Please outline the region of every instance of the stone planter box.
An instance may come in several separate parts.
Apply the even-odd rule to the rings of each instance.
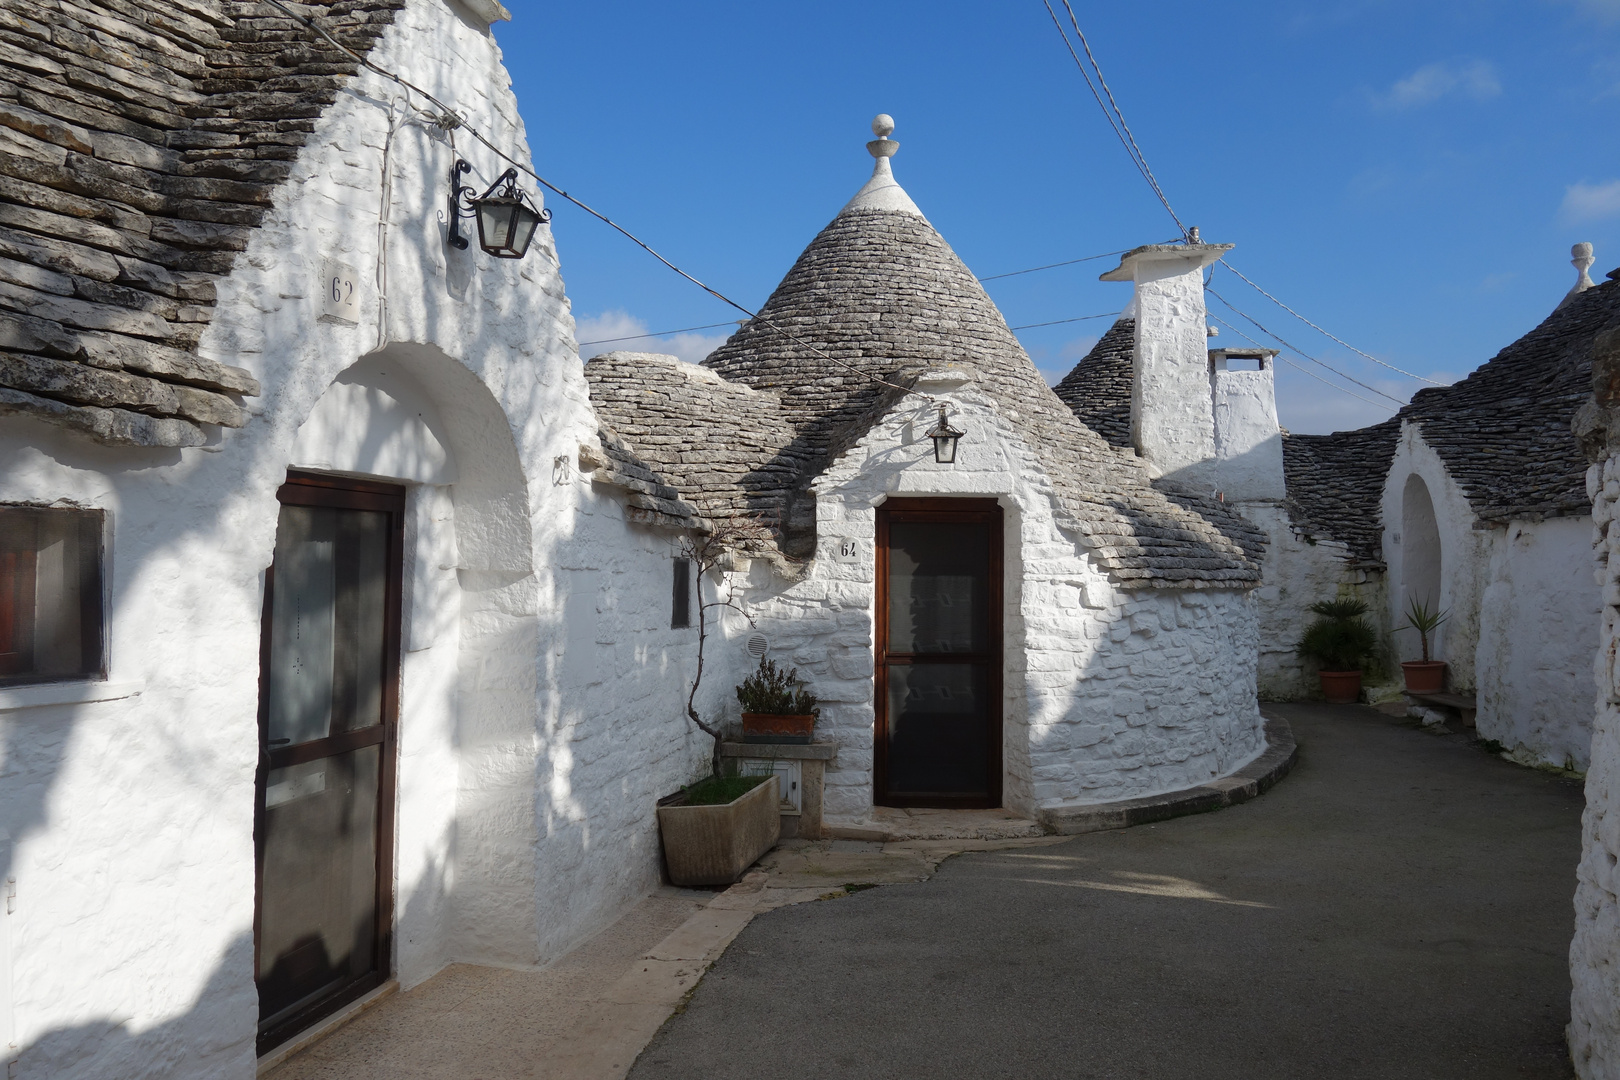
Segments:
[[[836,743],[773,744],[726,742],[722,744],[722,755],[745,775],[761,775],[775,771],[780,787],[781,801],[779,805],[781,838],[821,839],[823,835],[823,793],[825,768],[836,756],[838,749]]]
[[[811,742],[813,729],[816,717],[812,715],[795,715],[743,712],[741,716],[744,743],[782,744],[807,744]]]
[[[719,805],[661,805],[656,809],[669,878],[674,885],[685,887],[730,884],[740,880],[743,872],[778,842],[780,831],[778,783],[774,775],[730,803]]]

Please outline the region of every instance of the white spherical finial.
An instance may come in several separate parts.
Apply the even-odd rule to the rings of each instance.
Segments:
[[[885,138],[893,132],[895,125],[893,118],[888,114],[880,113],[873,120],[871,126],[873,133],[881,139]]]
[[[1571,264],[1577,269],[1577,281],[1557,307],[1561,308],[1572,301],[1578,295],[1595,285],[1588,272],[1595,261],[1592,244],[1588,242],[1579,242],[1571,248]]]

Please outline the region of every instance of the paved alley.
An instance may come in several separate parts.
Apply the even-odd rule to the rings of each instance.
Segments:
[[[780,908],[751,922],[635,1063],[633,1080],[1018,1077],[1085,1078],[1570,1077],[1563,1039],[1570,1001],[1567,962],[1583,793],[1580,782],[1496,760],[1461,736],[1437,736],[1364,707],[1272,706],[1292,723],[1302,754],[1294,773],[1261,799],[1232,809],[1035,848],[969,854],[950,860],[928,882],[864,889],[844,898]]]

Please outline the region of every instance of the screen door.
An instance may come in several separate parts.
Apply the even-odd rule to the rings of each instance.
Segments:
[[[278,492],[280,508],[273,564],[267,575],[261,645],[260,760],[256,830],[258,888],[255,927],[256,976],[260,1005],[259,1048],[261,1053],[383,982],[389,971],[393,750],[398,672],[403,488],[360,481],[295,475]]]
[[[889,499],[877,513],[877,569],[875,802],[892,806],[996,807],[1001,800],[1002,511],[993,499]]]

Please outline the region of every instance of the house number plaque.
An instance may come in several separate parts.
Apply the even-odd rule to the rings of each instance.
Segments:
[[[358,324],[360,316],[359,277],[354,268],[343,262],[329,258],[322,261],[320,291],[322,320],[352,324]]]
[[[850,538],[846,538],[833,541],[833,560],[843,563],[850,563],[859,562],[861,555],[861,546],[859,540]]]

